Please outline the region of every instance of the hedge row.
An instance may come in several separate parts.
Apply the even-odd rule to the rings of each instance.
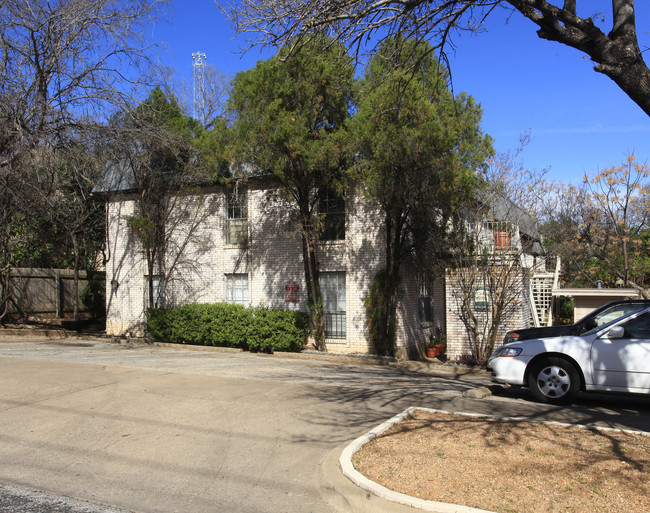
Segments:
[[[291,351],[296,352],[302,349],[308,333],[309,319],[306,313],[301,312],[260,308],[246,308],[241,305],[218,303],[216,304],[190,304],[172,308],[156,308],[148,310],[147,319],[147,329],[154,340],[164,342],[239,348],[247,350],[268,352],[277,351]]]

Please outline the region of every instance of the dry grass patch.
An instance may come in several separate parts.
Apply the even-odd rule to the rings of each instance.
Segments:
[[[370,479],[392,490],[424,499],[464,505],[502,513],[526,513],[559,512],[584,513],[605,512],[610,513],[650,512],[650,482],[646,476],[650,466],[650,437],[643,434],[604,430],[593,430],[576,427],[474,417],[416,410],[412,416],[398,423],[363,447],[353,457],[354,468]]]

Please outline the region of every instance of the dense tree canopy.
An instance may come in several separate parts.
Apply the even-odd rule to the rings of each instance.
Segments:
[[[458,217],[459,207],[471,197],[478,182],[477,170],[484,164],[491,151],[491,140],[480,131],[481,111],[472,98],[463,94],[455,96],[449,91],[447,78],[432,55],[431,47],[425,43],[388,38],[383,43],[367,68],[362,87],[358,110],[352,120],[352,136],[354,153],[356,157],[355,174],[367,196],[379,206],[384,217],[386,268],[377,297],[378,303],[368,307],[383,309],[380,315],[369,311],[376,346],[380,352],[392,355],[395,315],[397,305],[401,264],[415,254],[423,271],[431,273],[433,261],[440,257],[451,233],[454,219]]]
[[[342,134],[350,112],[354,82],[352,62],[344,48],[336,42],[326,38],[316,38],[286,59],[288,49],[283,49],[273,58],[259,63],[253,69],[239,73],[234,80],[229,104],[234,116],[233,156],[236,163],[244,172],[272,176],[281,186],[282,195],[288,200],[295,225],[301,237],[305,275],[315,337],[319,349],[324,349],[322,309],[316,242],[323,231],[323,217],[319,211],[319,200],[327,190],[336,190],[337,194],[343,194],[342,169],[344,155]]]

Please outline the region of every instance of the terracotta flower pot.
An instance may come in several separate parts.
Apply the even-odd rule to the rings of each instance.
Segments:
[[[438,348],[435,346],[433,347],[426,347],[426,356],[429,358],[435,358],[439,353],[438,352]]]

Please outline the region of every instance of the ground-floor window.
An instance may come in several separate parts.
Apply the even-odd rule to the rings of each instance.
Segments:
[[[226,302],[230,303],[239,304],[245,306],[249,306],[250,302],[249,297],[248,274],[226,274]]]
[[[489,287],[476,287],[474,290],[474,310],[477,312],[488,312],[491,307],[491,293]]]
[[[320,283],[323,302],[323,307],[325,318],[325,334],[326,338],[346,338],[346,277],[344,272],[324,272],[320,274]]]
[[[420,322],[433,322],[433,310],[432,306],[433,300],[433,285],[431,281],[421,278],[418,281],[419,294],[418,299],[418,317]]]

